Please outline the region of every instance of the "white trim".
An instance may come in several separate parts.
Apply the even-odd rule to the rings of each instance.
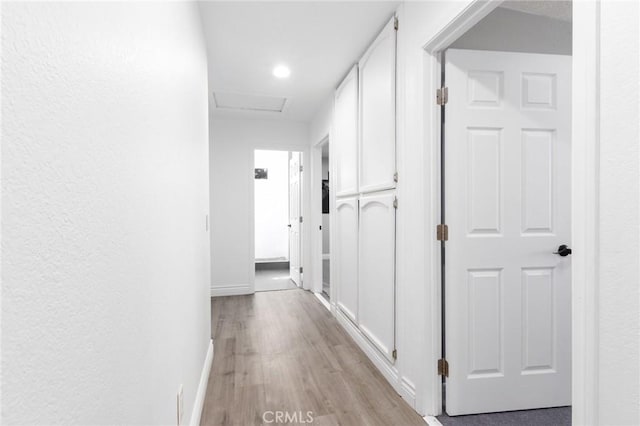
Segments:
[[[213,340],[210,340],[210,342],[201,374],[199,383],[196,394],[189,424],[192,426],[197,426],[200,424],[201,416],[203,410],[207,386],[214,355],[214,349]]]
[[[436,417],[432,416],[427,416],[423,417],[424,421],[430,426],[443,426],[442,424]]]
[[[600,48],[599,44],[600,30],[600,2],[573,2],[572,128],[572,244],[574,251],[572,255],[572,422],[576,425],[590,425],[598,423],[598,393],[599,362],[598,304],[599,225],[599,114]]]
[[[314,292],[315,297],[319,300],[326,309],[330,312],[332,311],[330,303],[320,294],[322,293]]]
[[[235,285],[219,286],[211,287],[211,297],[243,295],[254,294],[251,284],[245,284],[243,285]]]
[[[440,107],[430,100],[441,83],[441,68],[440,55],[443,50],[497,7],[503,0],[476,0],[464,9],[428,41],[424,45],[425,54],[423,58],[424,84],[426,97],[425,120],[425,150],[426,162],[430,164],[429,171],[424,176],[424,183],[427,206],[427,239],[425,243],[428,268],[431,272],[428,278],[425,305],[428,311],[425,327],[425,354],[424,361],[426,366],[435,366],[442,350],[441,341],[442,332],[441,311],[441,257],[440,244],[435,238],[435,228],[440,222],[441,200],[440,181],[440,158]],[[425,392],[421,396],[419,407],[424,407],[424,413],[438,415],[442,413],[442,390],[441,379],[435,368],[424,368]]]
[[[321,193],[322,189],[320,185],[322,177],[322,148],[324,144],[330,145],[330,135],[327,133],[311,147],[311,164],[310,168],[311,172],[310,183],[311,216],[312,226],[310,248],[312,257],[311,262],[312,267],[310,276],[312,283],[309,289],[316,293],[322,291],[322,260],[324,260],[324,255],[322,252],[322,235],[323,231],[319,229],[323,221],[323,216],[321,212],[322,204]],[[329,162],[331,155],[331,151],[329,151]]]
[[[416,392],[415,385],[409,380],[405,377],[400,377],[399,389],[399,393],[401,397],[411,405],[411,407],[415,409]]]
[[[407,397],[406,402],[413,407],[415,406],[415,393],[413,396],[409,393],[404,393],[400,383],[398,371],[396,367],[390,363],[382,353],[370,343],[369,339],[358,329],[354,326],[353,322],[338,309],[335,309],[335,315],[337,320],[374,365],[382,374],[385,378],[392,386],[397,393]]]

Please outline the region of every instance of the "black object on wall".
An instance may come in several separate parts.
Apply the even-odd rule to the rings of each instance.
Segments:
[[[268,169],[266,168],[255,168],[255,179],[268,179]]]

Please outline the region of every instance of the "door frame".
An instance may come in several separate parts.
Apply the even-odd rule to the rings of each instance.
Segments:
[[[573,2],[572,103],[572,140],[581,142],[572,144],[572,243],[574,251],[572,261],[572,420],[575,425],[595,424],[597,420],[598,335],[597,326],[598,279],[596,274],[599,255],[597,251],[599,182],[598,167],[599,135],[596,118],[599,110],[598,83],[599,29],[600,4],[593,2]],[[440,107],[434,102],[435,94],[441,83],[441,53],[463,34],[501,4],[503,0],[475,0],[423,45],[424,80],[426,117],[425,124],[426,150],[431,153],[430,167],[433,172],[425,174],[425,186],[431,194],[430,213],[431,223],[427,223],[427,229],[435,230],[440,221],[441,201],[441,154],[440,150],[441,118]],[[430,313],[427,318],[426,335],[429,349],[426,355],[426,365],[436,365],[442,351],[441,290],[441,262],[440,243],[435,238],[435,232],[428,232],[427,247],[432,247],[427,264],[434,265],[427,283],[427,307]],[[426,372],[427,386],[426,399],[427,414],[437,415],[442,413],[442,392],[441,379],[433,368]]]
[[[255,293],[255,183],[254,175],[255,163],[255,151],[259,150],[266,151],[299,152],[301,155],[301,161],[304,168],[310,163],[310,151],[308,147],[294,145],[292,144],[284,145],[280,146],[263,146],[259,145],[248,147],[250,162],[247,172],[251,179],[248,192],[249,218],[248,228],[249,232],[249,250],[248,254],[249,262],[249,294]],[[305,269],[309,267],[311,259],[309,247],[309,238],[303,239],[302,235],[307,235],[310,228],[311,221],[305,220],[300,228],[301,238],[301,253],[300,258],[301,266]],[[301,192],[300,203],[301,201],[301,215],[307,218],[310,214],[310,203],[308,179],[302,181],[300,186]],[[302,289],[310,290],[310,280],[302,278]]]
[[[318,236],[310,239],[313,241],[312,254],[313,257],[312,262],[311,280],[312,278],[311,288],[314,293],[321,294],[323,281],[323,250],[322,252],[323,231],[318,228],[323,224],[321,209],[322,207],[321,187],[320,183],[322,179],[322,149],[325,144],[329,147],[329,171],[330,177],[333,175],[331,167],[331,153],[330,134],[328,133],[312,146],[311,159],[311,170],[310,174],[311,184],[312,228],[313,235]],[[331,234],[331,225],[333,206],[333,197],[330,196],[330,202],[329,209],[330,221],[329,230]],[[334,300],[333,290],[330,286],[330,303]],[[330,185],[330,191],[334,190]]]

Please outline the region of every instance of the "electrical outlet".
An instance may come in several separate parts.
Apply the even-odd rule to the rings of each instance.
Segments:
[[[183,397],[183,385],[181,384],[178,391],[177,398],[177,425],[180,426],[182,425],[183,415],[184,402]]]

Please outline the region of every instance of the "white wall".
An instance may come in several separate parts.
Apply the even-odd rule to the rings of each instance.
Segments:
[[[209,260],[209,236],[204,226],[208,208],[207,63],[197,6],[190,3],[4,3],[2,13],[2,237],[2,424],[176,424],[176,394],[180,384],[184,384],[185,424],[189,419],[210,341]]]
[[[598,328],[599,341],[597,391],[599,398],[597,410],[600,425],[640,425],[640,191],[640,5],[636,2],[609,2],[601,1],[599,65],[599,131],[600,143],[599,176],[599,261],[596,265],[599,285]]]
[[[332,92],[331,94],[320,106],[314,115],[309,125],[309,139],[311,146],[315,146],[323,140],[329,134],[333,117],[334,95]]]
[[[211,252],[212,256],[211,269],[211,284],[212,294],[218,295],[229,294],[243,294],[251,292],[255,274],[254,265],[254,217],[253,213],[254,195],[254,150],[259,149],[268,149],[298,151],[304,152],[303,164],[308,164],[309,153],[308,126],[304,123],[292,122],[281,120],[249,120],[213,118],[211,124],[211,139],[210,146],[212,154],[211,171]],[[306,195],[303,201],[303,217],[310,211],[308,200],[308,178],[303,181],[303,190]],[[303,243],[304,263],[308,264],[309,249],[305,250],[307,240]],[[308,233],[309,221],[304,223],[303,232]]]
[[[503,51],[570,55],[572,47],[572,24],[568,22],[502,8],[497,8],[453,43],[450,47],[462,49]]]
[[[268,168],[268,179],[254,179],[255,197],[255,260],[274,260],[285,261],[289,259],[289,229],[287,225],[289,221],[289,151],[275,151],[255,150],[255,168]]]

